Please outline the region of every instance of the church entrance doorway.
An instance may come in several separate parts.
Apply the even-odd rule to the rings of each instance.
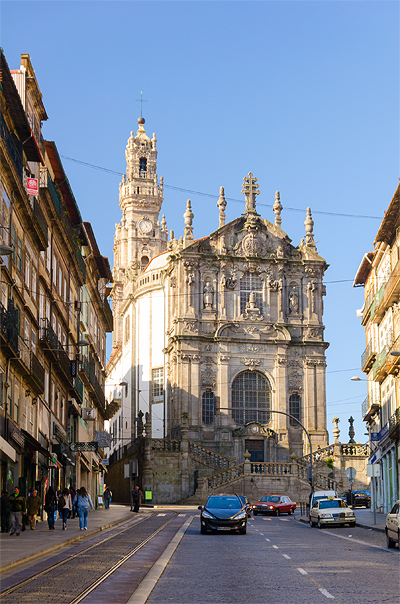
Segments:
[[[264,462],[264,440],[245,439],[245,449],[251,454],[250,461],[253,462]]]

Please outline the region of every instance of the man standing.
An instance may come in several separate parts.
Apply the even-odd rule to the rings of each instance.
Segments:
[[[21,531],[22,520],[22,516],[26,510],[26,503],[25,498],[21,495],[18,487],[14,487],[14,493],[10,495],[8,503],[10,509],[10,513],[11,529],[10,536],[14,535],[19,536]]]
[[[27,507],[27,511],[29,519],[29,522],[31,530],[35,530],[37,518],[40,508],[42,502],[40,498],[36,489],[34,489],[29,496],[26,503]]]
[[[135,486],[131,493],[132,497],[133,511],[137,513],[139,512],[139,508],[142,502],[142,493],[138,486]]]

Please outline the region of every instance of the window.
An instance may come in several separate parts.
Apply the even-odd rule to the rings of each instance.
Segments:
[[[144,270],[145,268],[149,262],[149,258],[147,256],[143,256],[141,259],[141,270]]]
[[[125,328],[124,332],[125,338],[125,345],[129,342],[130,338],[130,316],[128,315],[125,319]]]
[[[209,425],[214,422],[214,417],[216,413],[216,400],[213,392],[208,391],[203,393],[202,398],[202,420],[204,424]]]
[[[164,372],[163,368],[152,369],[152,398],[153,402],[158,402],[163,400],[164,394]]]
[[[142,173],[147,171],[147,159],[142,157],[139,160],[139,170],[141,176],[142,174]]]
[[[261,314],[263,313],[263,287],[261,278],[257,275],[253,273],[245,273],[240,281],[240,312],[242,313],[246,310],[246,305],[249,299],[250,293],[254,292],[257,306],[260,310]]]
[[[301,398],[299,394],[296,393],[289,396],[289,414],[301,422]],[[294,420],[296,419],[289,418],[291,426],[299,427],[299,424]]]
[[[245,424],[254,421],[266,424],[270,422],[270,413],[268,413],[271,407],[271,387],[267,378],[261,373],[249,371],[245,371],[237,376],[233,382],[232,387],[232,417],[237,424]]]

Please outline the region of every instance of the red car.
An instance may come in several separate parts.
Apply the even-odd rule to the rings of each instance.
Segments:
[[[296,503],[290,500],[289,496],[274,496],[271,495],[267,496],[263,496],[259,502],[253,504],[252,508],[254,516],[258,514],[272,513],[278,516],[282,513],[293,514],[296,507]]]

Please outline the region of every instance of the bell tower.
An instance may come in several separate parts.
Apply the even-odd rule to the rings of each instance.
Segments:
[[[113,249],[114,255],[114,264],[113,273],[114,285],[112,294],[115,323],[113,339],[113,346],[119,345],[122,335],[118,318],[119,311],[128,292],[130,282],[134,281],[152,258],[167,250],[168,232],[164,214],[160,223],[159,216],[163,200],[163,178],[158,181],[157,170],[157,162],[156,135],[151,140],[144,128],[145,120],[142,116],[138,120],[138,129],[135,135],[132,131],[128,140],[125,153],[126,165],[126,171],[119,186],[119,204],[122,211],[121,222],[116,224]]]

